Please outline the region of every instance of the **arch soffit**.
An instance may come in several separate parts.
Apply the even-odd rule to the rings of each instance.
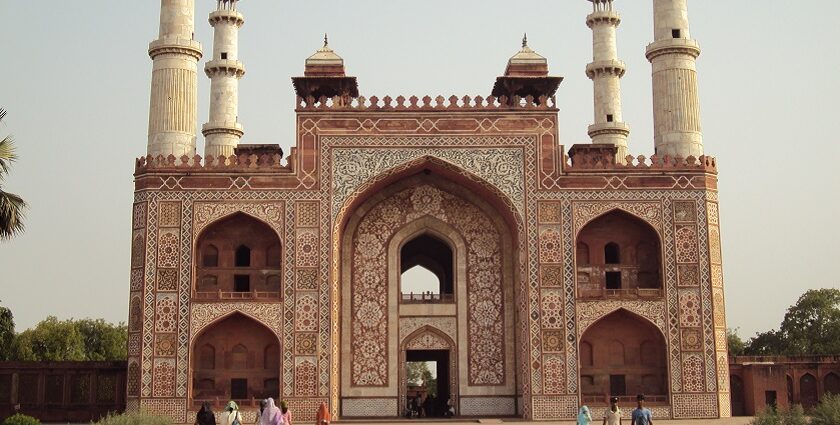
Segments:
[[[280,202],[195,202],[193,218],[193,244],[194,246],[205,230],[221,221],[237,214],[241,214],[258,221],[272,229],[283,247],[284,203]]]
[[[645,223],[651,227],[657,235],[660,245],[662,245],[663,235],[663,209],[660,203],[654,202],[575,202],[573,205],[573,216],[575,240],[577,240],[581,231],[589,224],[597,219],[605,216],[614,212],[621,212],[629,215]]]
[[[215,324],[233,316],[239,314],[254,321],[267,329],[275,336],[278,346],[282,345],[283,332],[282,327],[282,315],[280,306],[270,304],[256,305],[244,303],[227,304],[221,303],[213,304],[194,304],[191,309],[190,338],[191,351],[200,335],[209,329]]]
[[[426,169],[430,170],[438,177],[462,187],[476,195],[485,202],[501,216],[515,238],[524,227],[522,218],[519,208],[510,198],[496,186],[482,178],[446,160],[430,155],[425,155],[392,167],[369,179],[354,189],[340,205],[334,205],[336,212],[335,221],[336,231],[340,234],[344,232],[351,218],[360,207],[381,193],[381,190]]]
[[[425,335],[430,334],[446,343],[449,350],[454,350],[456,346],[451,337],[436,327],[429,325],[424,325],[406,336],[400,343],[400,348],[403,352],[411,343]]]
[[[641,321],[651,325],[659,331],[659,335],[666,344],[668,343],[664,307],[658,303],[655,307],[659,308],[650,308],[640,301],[639,305],[642,307],[631,305],[612,305],[590,316],[583,318],[579,317],[578,322],[578,340],[582,340],[582,336],[599,322],[609,316],[620,311],[627,313]],[[578,310],[589,310],[589,307],[595,307],[596,303]],[[661,309],[661,312],[657,311]]]

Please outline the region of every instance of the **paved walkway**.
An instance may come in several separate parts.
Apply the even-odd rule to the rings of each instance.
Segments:
[[[463,425],[486,424],[516,424],[575,425],[575,420],[561,421],[549,421],[527,422],[516,419],[483,419],[479,420],[466,420],[462,421],[454,420],[419,420],[377,421],[366,422],[358,421],[337,421],[332,423],[338,424],[359,425],[378,425],[389,424],[410,425],[414,424],[419,425]],[[738,418],[698,420],[654,420],[654,425],[748,425],[752,419],[751,417],[736,417]],[[601,421],[593,421],[592,425],[601,425]],[[622,424],[629,425],[629,421],[623,420]]]

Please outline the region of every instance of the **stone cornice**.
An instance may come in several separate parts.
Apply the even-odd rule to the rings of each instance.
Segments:
[[[624,62],[619,60],[608,60],[604,61],[598,61],[588,64],[586,68],[586,75],[591,79],[604,74],[617,76],[618,77],[623,77],[626,71],[626,66]]]
[[[188,56],[193,58],[197,61],[201,59],[203,55],[200,43],[194,40],[168,37],[156,40],[150,43],[148,51],[149,55],[153,60],[158,56],[167,54]]]
[[[207,76],[211,78],[220,74],[238,78],[244,77],[245,72],[245,68],[242,62],[235,60],[227,60],[222,59],[218,60],[210,60],[205,66],[205,72]]]
[[[209,17],[209,22],[212,27],[220,23],[225,22],[240,27],[245,23],[244,16],[240,13],[233,10],[218,10],[211,13]]]
[[[588,134],[590,137],[594,137],[602,135],[621,135],[627,137],[630,133],[630,128],[626,123],[620,122],[611,122],[607,123],[601,123],[590,125],[588,128]]]
[[[244,134],[244,130],[242,125],[238,123],[215,123],[211,122],[203,125],[202,129],[202,133],[205,137],[211,134],[228,134],[236,136],[241,138]]]
[[[695,40],[685,39],[664,39],[652,43],[647,46],[646,52],[646,56],[649,61],[651,61],[655,58],[660,56],[673,54],[678,55],[687,55],[696,58],[700,55],[700,49],[699,44]]]
[[[618,27],[621,22],[621,18],[619,14],[613,11],[597,11],[587,16],[587,20],[586,22],[588,27],[592,28],[596,25],[605,24],[612,25]]]

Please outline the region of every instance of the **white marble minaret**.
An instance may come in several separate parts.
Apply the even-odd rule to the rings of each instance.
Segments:
[[[656,153],[661,156],[684,157],[691,155],[698,157],[703,155],[703,146],[696,69],[696,59],[701,52],[698,43],[690,38],[687,4],[687,0],[654,0],[654,15],[655,41],[647,47],[647,58],[652,63],[655,140]]]
[[[238,121],[238,90],[239,80],[245,73],[244,65],[238,60],[238,41],[239,29],[244,23],[244,17],[236,8],[238,0],[217,0],[217,9],[210,14],[209,22],[214,28],[214,37],[213,58],[205,65],[205,72],[211,80],[211,91],[209,111],[209,122],[203,126],[202,131],[205,137],[205,157],[211,155],[215,157],[232,155],[244,133],[242,125]]]
[[[177,157],[184,155],[193,156],[195,152],[197,121],[197,63],[202,57],[201,45],[194,38],[194,0],[161,0],[160,25],[159,38],[149,45],[149,54],[153,61],[147,153],[150,156],[162,155],[167,156],[171,154]]]
[[[617,161],[623,162],[628,154],[627,141],[630,132],[629,126],[622,121],[622,110],[620,80],[626,69],[625,63],[619,60],[617,54],[616,30],[621,21],[620,15],[613,10],[613,0],[590,0],[593,4],[593,11],[587,18],[587,25],[593,30],[593,62],[587,65],[586,70],[587,76],[593,80],[594,90],[594,124],[589,126],[588,133],[594,144],[609,144],[617,147]]]

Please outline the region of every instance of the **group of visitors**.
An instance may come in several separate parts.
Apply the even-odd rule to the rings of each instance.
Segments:
[[[648,408],[644,407],[645,399],[645,395],[641,394],[637,396],[637,408],[632,411],[631,418],[631,425],[653,425],[652,416],[651,412]],[[622,413],[618,405],[619,398],[613,396],[610,400],[610,407],[605,411],[603,419],[603,425],[622,425]],[[577,425],[590,425],[592,422],[592,416],[589,407],[585,405],[580,408],[577,421]]]
[[[441,417],[450,418],[455,415],[455,409],[454,404],[451,398],[447,399],[445,405],[441,405],[440,400],[433,394],[422,398],[419,396],[409,398],[405,413],[405,418],[426,418]]]
[[[269,398],[260,401],[260,408],[253,425],[292,425],[292,416],[287,404],[284,400],[280,402],[280,407],[276,406],[273,398]],[[221,416],[221,425],[245,425],[236,402],[230,401],[226,406]],[[197,414],[195,425],[217,425],[217,418],[213,411],[209,402],[205,402]],[[328,408],[325,403],[321,403],[317,415],[316,425],[329,425],[331,419]]]

